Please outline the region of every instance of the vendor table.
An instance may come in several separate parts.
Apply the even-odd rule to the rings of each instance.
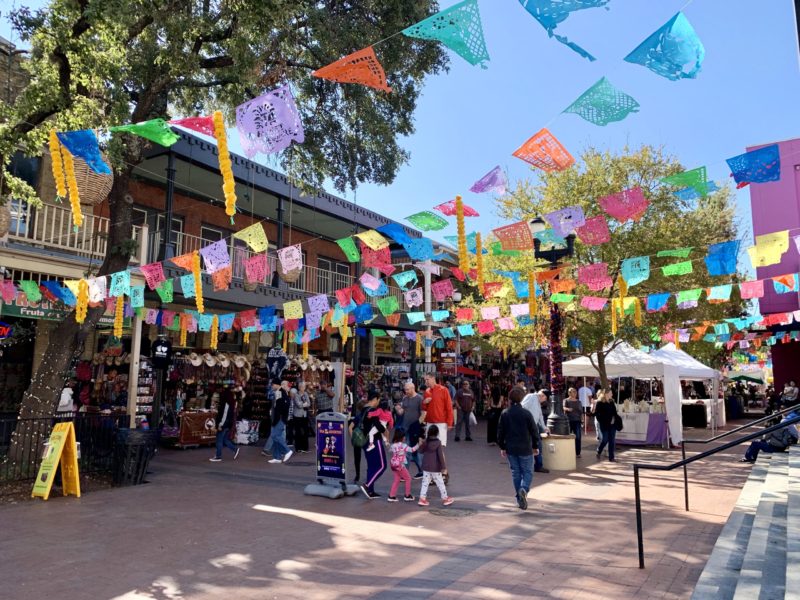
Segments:
[[[216,440],[216,425],[215,423],[216,411],[206,411],[204,412],[180,412],[179,417],[180,423],[178,440],[176,445],[182,447],[205,445],[213,445]]]
[[[616,443],[627,445],[664,445],[669,437],[669,430],[666,415],[662,413],[630,413],[620,412],[623,422],[623,430],[617,433]]]

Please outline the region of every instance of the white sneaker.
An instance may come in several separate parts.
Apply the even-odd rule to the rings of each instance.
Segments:
[[[283,462],[287,462],[292,456],[294,452],[291,450],[284,456],[283,461]]]
[[[269,460],[268,463],[274,464],[278,464],[282,462],[280,459],[272,458],[274,459]]]

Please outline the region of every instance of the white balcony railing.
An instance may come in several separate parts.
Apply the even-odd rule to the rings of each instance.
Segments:
[[[11,210],[11,220],[8,240],[39,248],[48,249],[101,261],[105,258],[107,248],[110,219],[89,214],[84,214],[83,225],[76,231],[73,225],[71,211],[68,206],[45,204],[39,208],[34,208],[27,203],[12,201],[10,206]],[[134,226],[132,234],[133,241],[137,243],[137,251],[130,261],[138,263],[143,240],[142,227]]]

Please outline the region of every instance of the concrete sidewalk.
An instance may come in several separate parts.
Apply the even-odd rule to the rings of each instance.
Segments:
[[[720,454],[690,469],[692,512],[683,511],[682,473],[645,472],[642,481],[647,569],[638,570],[631,463],[641,461],[667,463],[680,459],[679,451],[620,448],[617,464],[594,459],[594,439],[588,439],[576,473],[535,474],[528,512],[517,510],[508,467],[495,447],[487,447],[482,423],[474,442],[450,442],[446,451],[451,473],[450,491],[457,503],[443,509],[434,486],[430,491],[431,508],[384,501],[392,478],[388,470],[376,487],[385,497],[371,502],[362,495],[336,500],[303,496],[303,486],[313,480],[313,454],[295,456],[287,465],[268,465],[257,447],[243,447],[238,461],[208,462],[212,449],[160,451],[147,485],[94,492],[80,499],[60,497],[0,507],[2,596],[11,600],[57,596],[71,599],[239,599],[452,598],[688,598],[750,469],[738,463],[739,454]]]

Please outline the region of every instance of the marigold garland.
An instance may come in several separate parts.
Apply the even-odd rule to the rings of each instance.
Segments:
[[[283,331],[282,348],[283,352],[286,353],[288,349],[288,334],[286,330]]]
[[[302,345],[302,356],[305,361],[309,358],[309,344],[306,340]]]
[[[88,311],[89,289],[88,283],[85,279],[81,279],[78,284],[78,293],[75,314],[75,319],[77,323],[81,324],[85,321]]]
[[[476,262],[477,278],[477,282],[479,289],[483,289],[484,281],[483,260],[482,249],[483,251],[481,235],[480,233],[476,233]]]
[[[642,326],[642,317],[641,302],[639,298],[635,298],[634,315],[634,322],[635,326],[640,327]]]
[[[197,311],[200,313],[204,313],[204,302],[202,290],[202,284],[199,252],[195,250],[192,254],[192,271],[194,278],[195,298]]]
[[[124,314],[124,296],[121,295],[116,298],[114,327],[113,328],[114,335],[117,339],[121,339],[123,330]]]
[[[236,211],[236,202],[235,183],[233,175],[224,122],[222,113],[216,110],[213,114],[214,129],[214,133],[218,148],[220,170],[223,180],[223,189],[226,207],[225,212],[231,219],[231,224]]]
[[[52,173],[55,181],[57,196],[63,198],[67,196],[66,182],[63,164],[62,148],[55,129],[51,129],[49,135],[49,148],[51,156],[51,163]]]
[[[218,346],[218,341],[219,323],[218,316],[214,315],[212,320],[211,335],[210,346],[212,350],[216,350]]]
[[[181,320],[180,339],[179,344],[180,346],[185,347],[187,343],[187,329],[182,325],[184,325],[183,320]]]
[[[455,199],[455,205],[457,221],[459,268],[465,274],[469,272],[469,262],[467,250],[467,244],[465,230],[463,203],[461,196],[457,195]]]
[[[416,337],[416,341],[415,354],[418,359],[422,354],[422,337],[420,332],[418,332]]]
[[[621,300],[614,298],[611,302],[611,332],[613,336],[616,336],[618,324],[617,319],[617,314],[618,308],[621,304]]]
[[[243,337],[243,343],[245,344],[249,344],[250,340],[250,332],[248,331],[249,332],[244,332]]]
[[[677,330],[674,333],[674,344],[676,348],[676,350],[680,350],[680,343],[679,334]]]
[[[535,282],[535,273],[532,271],[528,273],[529,307],[529,318],[534,319],[537,311],[537,306]]]
[[[73,158],[69,150],[64,150],[63,155],[64,164],[66,171],[66,177],[69,194],[69,198],[72,210],[73,224],[76,229],[81,227],[83,222],[83,217],[80,202],[79,192],[75,174],[75,168]]]

